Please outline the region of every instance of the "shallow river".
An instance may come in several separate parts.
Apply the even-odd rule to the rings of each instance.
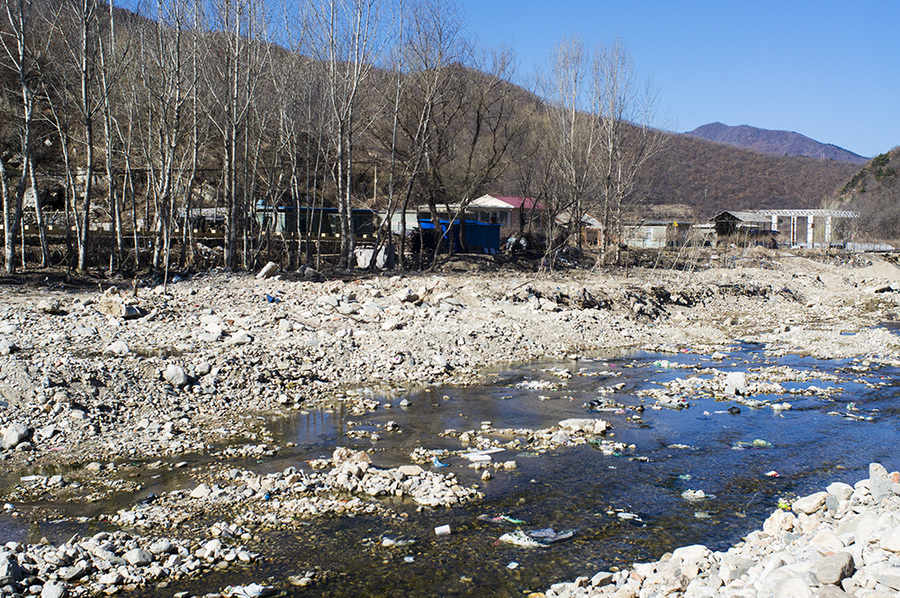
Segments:
[[[855,482],[866,476],[869,462],[880,461],[891,471],[900,467],[895,456],[900,436],[898,369],[877,368],[858,361],[820,361],[794,356],[769,358],[758,346],[739,346],[721,361],[698,355],[632,355],[588,361],[541,363],[495,372],[488,384],[462,388],[442,388],[410,395],[374,398],[393,407],[350,418],[337,412],[316,411],[274,424],[283,442],[294,441],[298,446],[252,467],[260,471],[280,470],[311,458],[329,455],[336,445],[368,450],[378,468],[407,464],[412,447],[459,449],[459,439],[437,437],[442,431],[478,429],[487,420],[496,428],[545,428],[571,417],[600,417],[613,424],[612,439],[636,445],[634,449],[610,457],[587,444],[541,454],[505,452],[494,456],[498,461],[516,460],[517,470],[497,473],[485,484],[461,457],[444,460],[464,483],[478,483],[486,498],[468,506],[417,512],[412,504],[393,503],[391,507],[410,514],[404,521],[365,517],[314,521],[298,531],[269,535],[258,549],[266,558],[248,573],[227,573],[142,591],[143,596],[169,596],[183,589],[200,595],[233,584],[254,582],[282,584],[286,578],[317,566],[329,573],[324,582],[308,588],[288,588],[288,593],[306,596],[521,596],[582,575],[657,557],[678,546],[699,543],[722,550],[759,526],[780,500],[820,490],[833,481]],[[637,420],[633,408],[643,401],[632,393],[672,379],[697,375],[702,368],[743,371],[778,365],[815,373],[806,383],[784,383],[785,388],[840,387],[830,398],[785,394],[754,397],[787,401],[793,408],[784,412],[741,406],[739,415],[727,412],[736,403],[689,396],[690,408],[681,410],[647,408]],[[517,527],[478,521],[479,514],[504,515],[526,522],[521,528],[577,529],[573,538],[542,548],[523,548],[497,542],[500,535]],[[625,406],[624,410],[595,413],[586,405],[599,397],[598,388],[625,383],[621,390],[604,396]],[[347,429],[378,431],[381,441],[346,437]],[[688,502],[681,493],[701,489],[709,498]],[[382,537],[416,541],[402,546],[382,547]],[[190,484],[189,480],[160,480],[158,489]],[[391,434],[378,427],[395,421],[400,430]],[[449,524],[451,534],[437,537],[435,527]],[[52,525],[26,533],[55,535]],[[553,369],[568,368],[574,375],[564,380]],[[542,381],[564,384],[557,389],[539,388]],[[815,376],[838,375],[840,381],[820,381]],[[0,526],[0,533],[26,534]]]

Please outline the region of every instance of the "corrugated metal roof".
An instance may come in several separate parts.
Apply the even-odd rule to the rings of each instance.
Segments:
[[[742,222],[758,222],[771,223],[771,217],[764,216],[755,212],[733,211],[724,211],[714,217],[713,220],[719,220],[723,215],[727,214]]]
[[[482,207],[487,207],[501,209],[523,209],[528,210],[536,208],[540,210],[545,209],[542,203],[536,201],[531,198],[518,196],[495,196],[487,194],[470,202],[469,206]]]

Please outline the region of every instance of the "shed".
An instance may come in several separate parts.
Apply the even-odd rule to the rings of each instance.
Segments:
[[[658,221],[647,221],[623,226],[624,243],[631,248],[658,249],[683,246],[686,241],[692,224],[681,221],[671,220],[660,220]]]
[[[751,233],[772,232],[772,225],[771,218],[756,212],[734,211],[723,211],[717,215],[712,219],[715,224],[716,232],[718,236],[728,236],[736,233],[743,232]]]
[[[500,235],[505,237],[520,230],[529,231],[535,228],[541,229],[541,219],[547,208],[540,202],[528,197],[484,195],[471,201],[466,207],[466,212],[471,215],[472,219],[481,222],[500,225]]]
[[[471,252],[494,254],[499,253],[500,241],[500,225],[469,220],[459,221],[440,220],[441,234],[447,239],[447,243],[452,245],[453,253]],[[434,225],[430,220],[420,219],[419,226],[423,231],[434,230]],[[460,234],[460,227],[462,227],[462,238]]]

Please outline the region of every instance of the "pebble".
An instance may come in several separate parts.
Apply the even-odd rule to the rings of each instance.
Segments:
[[[4,583],[0,595],[38,594],[43,598],[65,598],[71,595],[82,596],[116,592],[128,586],[142,586],[169,578],[203,575],[206,571],[231,567],[223,547],[214,551],[206,550],[204,560],[196,556],[206,549],[195,542],[179,540],[157,540],[116,531],[99,533],[87,538],[74,537],[64,544],[22,544],[10,542],[0,547],[0,579]],[[255,561],[255,556],[238,547],[247,557],[245,563]],[[164,546],[165,550],[154,552],[150,546]]]

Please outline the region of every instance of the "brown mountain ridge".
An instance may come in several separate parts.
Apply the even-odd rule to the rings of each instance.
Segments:
[[[685,134],[716,142],[752,150],[767,154],[795,157],[805,157],[823,160],[832,160],[860,164],[867,162],[867,158],[835,145],[820,142],[793,131],[763,129],[747,125],[731,126],[716,121],[699,127]]]

